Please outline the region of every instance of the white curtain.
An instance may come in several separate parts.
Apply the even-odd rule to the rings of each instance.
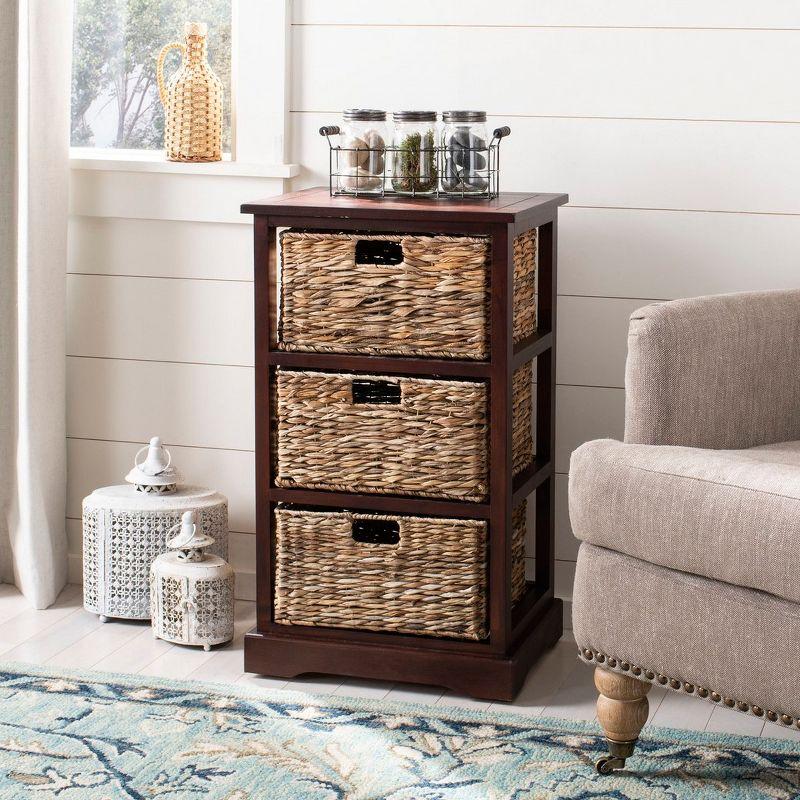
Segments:
[[[65,528],[65,288],[68,197],[71,28],[71,0],[0,0],[0,263],[0,581],[16,584],[35,608],[45,608],[54,601],[67,579],[67,548]]]

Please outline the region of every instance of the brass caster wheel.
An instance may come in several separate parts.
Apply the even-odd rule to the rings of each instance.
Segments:
[[[611,774],[616,770],[623,769],[625,765],[625,760],[626,759],[612,756],[600,758],[596,764],[596,771],[602,775],[607,775]]]

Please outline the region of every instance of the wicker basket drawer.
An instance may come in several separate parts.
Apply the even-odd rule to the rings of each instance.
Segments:
[[[483,360],[489,357],[490,237],[337,233],[289,229],[281,234],[281,269],[278,336],[278,347],[285,350],[415,356]],[[519,341],[533,334],[536,326],[535,291],[536,229],[517,236],[514,242],[514,341]]]
[[[276,564],[275,571],[275,621],[282,624],[340,627],[477,639],[486,635],[487,523],[483,521],[353,513],[346,511],[321,511],[277,507],[275,514]]]
[[[277,430],[275,484],[284,488],[298,487],[357,492],[401,494],[480,501],[486,497],[488,464],[487,433],[487,392],[485,383],[458,381],[281,370],[277,370],[276,391]]]
[[[486,638],[487,630],[488,522],[475,520],[353,513],[348,511],[309,509],[279,505],[275,512],[275,621],[280,624],[338,627],[472,639]],[[513,537],[512,599],[516,603],[525,589],[524,567],[525,503],[516,508],[512,519]]]
[[[487,498],[489,461],[487,385],[483,382],[345,374],[277,369],[274,385],[275,485],[284,488],[305,488],[370,493],[397,494],[482,502]],[[514,372],[513,433],[513,465],[515,474],[529,464],[533,457],[531,421],[531,368],[529,364]]]

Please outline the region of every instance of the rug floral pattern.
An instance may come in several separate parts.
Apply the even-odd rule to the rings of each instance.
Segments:
[[[788,741],[752,739],[651,729],[643,736],[629,772],[603,778],[593,771],[593,762],[605,749],[596,725],[373,701],[321,698],[295,693],[248,691],[214,685],[0,664],[0,799],[57,798],[64,800],[134,800],[207,798],[211,800],[541,800],[545,798],[639,800],[794,798],[800,795],[800,743]]]

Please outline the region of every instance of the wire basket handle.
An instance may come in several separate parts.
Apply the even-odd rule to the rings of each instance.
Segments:
[[[319,135],[326,137],[330,146],[333,147],[330,138],[332,136],[338,135],[340,132],[340,127],[336,125],[330,125],[328,126],[322,126],[319,130]]]
[[[511,129],[507,126],[502,126],[494,129],[492,143],[497,142],[511,134]]]

